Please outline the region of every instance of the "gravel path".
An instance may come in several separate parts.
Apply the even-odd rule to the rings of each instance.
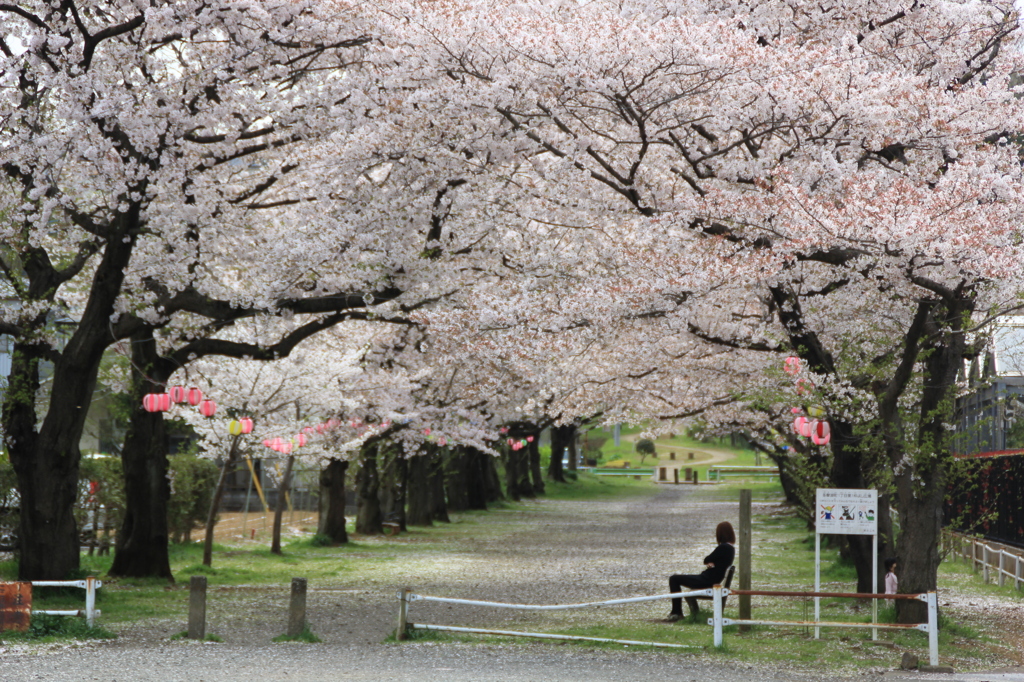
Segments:
[[[442,534],[400,536],[387,542],[422,543],[421,551],[384,564],[372,579],[355,584],[310,585],[307,619],[324,644],[274,644],[269,641],[285,629],[287,588],[211,588],[207,629],[225,638],[225,643],[170,642],[167,637],[185,627],[182,621],[150,619],[119,628],[119,638],[113,642],[22,648],[0,646],[0,680],[103,680],[217,682],[244,679],[304,681],[343,680],[416,680],[420,682],[460,682],[464,680],[714,680],[718,682],[847,679],[841,676],[733,665],[719,658],[623,649],[595,649],[532,641],[502,645],[448,642],[383,643],[396,625],[396,592],[406,585],[423,594],[535,604],[569,603],[664,593],[668,574],[687,568],[696,571],[713,540],[714,526],[723,519],[737,523],[737,505],[709,491],[663,485],[654,496],[609,501],[535,502],[524,512],[495,511],[477,518],[472,533],[462,533],[457,523]],[[594,611],[537,612],[499,611],[417,602],[410,610],[411,621],[522,630],[542,618],[547,629],[594,619]],[[665,601],[599,611],[602,621],[661,618],[668,612]],[[934,679],[1024,681],[1024,672],[1011,671],[1010,676],[946,676]],[[878,680],[883,675],[859,673],[849,679]]]

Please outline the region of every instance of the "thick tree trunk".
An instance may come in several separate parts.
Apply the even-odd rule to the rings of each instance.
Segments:
[[[464,447],[458,446],[449,450],[444,462],[445,478],[445,488],[447,492],[447,509],[454,512],[465,511],[469,509],[470,483],[471,472],[470,467],[470,457]]]
[[[431,496],[431,465],[430,456],[424,452],[410,458],[408,468],[408,509],[407,524],[413,526],[431,526],[433,518]]]
[[[333,543],[347,543],[348,539],[346,528],[345,509],[346,501],[345,480],[349,462],[332,458],[321,471],[319,480],[320,484],[318,534],[328,537]]]
[[[383,534],[381,505],[379,498],[380,483],[377,465],[377,445],[371,445],[363,448],[361,466],[357,481],[358,509],[355,528],[357,533],[365,535]]]
[[[471,448],[466,450],[465,456],[466,468],[467,509],[486,510],[490,498],[488,489],[490,485],[488,481],[488,464],[493,465],[493,457],[477,450]],[[497,493],[500,497],[500,483]]]
[[[502,491],[500,477],[498,473],[496,462],[496,457],[480,451],[475,451],[474,456],[481,469],[481,473],[485,484],[484,488],[485,502],[488,504],[503,501],[505,497]]]
[[[545,487],[541,465],[541,461],[539,449],[539,433],[533,433],[533,439],[528,446],[528,456],[531,485],[531,489],[535,495],[542,495],[545,491]]]
[[[563,459],[567,449],[575,439],[576,427],[571,424],[566,425],[554,426],[550,429],[551,435],[551,455],[548,470],[548,475],[551,480],[563,483],[567,482],[564,476]]]
[[[386,457],[385,473],[383,477],[384,484],[381,490],[381,500],[385,521],[399,524],[399,529],[403,531],[407,530],[407,517],[405,512],[408,471],[408,460],[404,458],[401,451],[394,448]]]
[[[430,453],[430,470],[429,479],[431,516],[434,521],[445,523],[450,523],[447,501],[444,465],[444,457],[441,451],[437,450]]]
[[[904,462],[896,479],[901,530],[898,546],[899,588],[900,593],[917,593],[935,590],[940,559],[938,549],[941,536],[943,505],[946,493],[946,479],[952,456],[952,433],[946,426],[952,421],[957,374],[966,350],[964,324],[973,308],[973,303],[966,299],[946,299],[941,307],[937,305],[926,329],[928,342],[925,349],[917,449],[909,464]],[[927,619],[926,605],[921,601],[899,600],[897,604],[897,621],[901,623],[917,623]]]
[[[290,489],[291,481],[291,474],[294,462],[294,455],[289,455],[281,482],[279,486],[272,531],[272,543],[271,552],[278,555],[282,554],[281,545],[281,531],[283,515],[285,509],[287,496]]]
[[[170,492],[168,469],[166,424],[162,412],[149,413],[142,408],[142,397],[148,393],[162,393],[169,373],[161,367],[156,342],[151,330],[132,336],[131,350],[133,386],[129,426],[121,454],[125,483],[125,514],[116,538],[115,555],[109,575],[123,577],[158,577],[173,580],[169,562],[167,517]]]
[[[45,432],[36,433],[35,398],[39,389],[39,349],[16,344],[11,359],[12,365],[2,413],[2,432],[17,479],[21,501],[19,535],[19,580],[64,580],[76,571],[80,565],[79,542],[73,508],[77,497],[80,454],[78,447],[81,427],[53,428]],[[77,419],[77,414],[72,414],[69,422]]]

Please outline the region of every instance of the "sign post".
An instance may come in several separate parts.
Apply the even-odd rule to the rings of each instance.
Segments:
[[[873,540],[872,591],[877,590],[878,581],[877,571],[878,561],[877,526],[877,489],[816,489],[815,576],[815,592],[820,592],[820,535],[828,534],[871,535]],[[820,598],[815,596],[815,623],[820,622]],[[877,599],[873,599],[872,623],[877,623]],[[877,629],[872,627],[872,640],[877,640]],[[819,639],[820,629],[816,624],[814,638]]]

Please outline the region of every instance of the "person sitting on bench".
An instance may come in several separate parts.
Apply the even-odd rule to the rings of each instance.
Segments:
[[[735,555],[736,536],[732,525],[727,521],[723,521],[716,527],[716,539],[719,544],[704,560],[705,570],[699,574],[675,574],[670,576],[669,581],[670,592],[676,593],[681,592],[683,587],[689,590],[706,589],[722,583],[728,567],[732,565]],[[672,605],[668,620],[675,621],[683,618],[682,607],[682,598],[671,599]]]

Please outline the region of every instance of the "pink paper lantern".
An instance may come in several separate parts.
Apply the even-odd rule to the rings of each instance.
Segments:
[[[142,403],[144,408],[147,412],[155,412],[160,411],[159,394],[151,394],[153,393],[144,395]]]
[[[441,446],[446,446],[447,442],[446,438],[443,437],[439,439],[438,444]]]
[[[217,404],[212,400],[206,399],[201,402],[199,407],[201,414],[206,417],[210,417],[214,416],[217,410]]]
[[[280,451],[283,444],[282,438],[276,437],[270,441],[270,448],[276,451]]]
[[[171,400],[169,394],[164,393],[158,394],[159,406],[159,411],[166,411],[170,409],[171,405]]]
[[[300,433],[296,435],[295,441],[299,447],[306,445],[307,441],[306,435]]]
[[[176,404],[181,404],[187,402],[187,393],[184,387],[180,386],[175,386],[170,388],[168,393],[172,402]]]
[[[830,427],[829,423],[825,421],[815,420],[812,424],[810,429],[812,442],[817,445],[824,445],[830,443]]]
[[[528,436],[526,439],[526,441],[532,443],[534,440],[534,436]]]
[[[784,371],[789,374],[794,375],[799,374],[801,367],[801,359],[795,356],[786,357],[784,364]]]
[[[272,448],[272,441],[269,439],[264,439],[262,442],[263,445],[268,448]]]
[[[195,406],[199,405],[203,399],[203,395],[201,390],[196,387],[190,387],[187,392],[187,401],[190,405]]]
[[[248,434],[252,432],[254,426],[253,419],[245,417],[239,420],[239,422],[241,425],[241,432],[244,434]]]

